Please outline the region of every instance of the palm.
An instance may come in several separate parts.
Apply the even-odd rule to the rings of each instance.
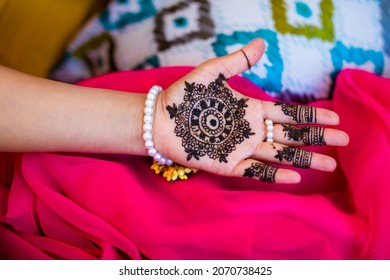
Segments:
[[[244,60],[240,51],[224,57],[207,61],[187,75],[173,84],[158,97],[156,105],[156,128],[153,135],[156,146],[162,153],[178,163],[222,175],[251,177],[270,182],[298,182],[300,178],[299,174],[292,170],[277,168],[263,162],[280,163],[303,168],[313,168],[326,171],[332,171],[335,167],[335,161],[330,157],[313,153],[299,148],[292,148],[285,145],[297,146],[302,145],[326,145],[325,137],[332,145],[346,145],[349,137],[343,132],[332,129],[324,129],[320,127],[293,127],[288,124],[301,123],[311,123],[329,125],[338,124],[338,116],[332,111],[305,106],[292,105],[281,103],[264,102],[246,97],[230,88],[225,79],[246,70],[248,64],[253,65],[258,61],[264,49],[264,44],[258,40],[244,47],[242,52],[248,61]],[[278,123],[275,127],[275,137],[278,143],[269,143],[265,142],[266,127],[263,120],[270,115]]]
[[[162,112],[166,130],[157,132],[163,134],[156,137],[165,139],[163,148],[171,158],[180,163],[193,167],[224,175],[229,174],[238,164],[251,155],[260,139],[263,139],[264,129],[261,117],[256,120],[252,116],[262,116],[256,103],[234,91],[228,86],[223,75],[218,73],[213,82],[207,83],[200,78],[196,72],[190,74],[180,81],[171,86],[164,94],[164,105]],[[254,125],[259,123],[262,125]]]

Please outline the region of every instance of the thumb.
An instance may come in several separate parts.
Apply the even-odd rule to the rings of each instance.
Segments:
[[[263,54],[265,49],[265,44],[263,40],[259,38],[252,41],[239,50],[235,52],[222,57],[217,58],[210,61],[204,66],[208,68],[207,71],[216,74],[222,73],[228,80],[231,77],[241,73],[247,70],[251,67],[255,65],[259,60]]]

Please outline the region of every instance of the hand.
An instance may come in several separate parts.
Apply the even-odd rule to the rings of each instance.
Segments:
[[[282,164],[325,171],[333,171],[336,167],[336,161],[328,156],[308,151],[298,147],[305,145],[330,145],[343,146],[348,144],[349,138],[343,131],[322,127],[317,125],[338,125],[339,116],[333,111],[313,107],[263,101],[249,98],[230,88],[227,82],[229,78],[246,70],[260,59],[265,47],[262,40],[256,39],[235,53],[206,61],[187,75],[173,84],[158,96],[156,103],[155,122],[153,136],[156,148],[164,155],[181,164],[221,175],[252,178],[268,182],[285,183],[296,183],[300,181],[300,175],[296,171],[276,167],[271,164]],[[273,129],[273,142],[267,142],[267,132]],[[274,125],[267,126],[264,121],[268,119],[272,120]],[[310,126],[292,126],[295,124],[313,124]]]

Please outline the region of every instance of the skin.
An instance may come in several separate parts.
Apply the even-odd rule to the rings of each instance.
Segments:
[[[287,139],[281,124],[297,124],[292,117],[287,115],[282,111],[281,106],[275,106],[275,102],[267,102],[250,98],[247,103],[245,119],[249,122],[255,137],[251,137],[235,147],[237,148],[229,155],[227,164],[205,157],[187,162],[186,155],[181,148],[181,138],[172,138],[172,132],[175,128],[175,122],[169,119],[166,108],[168,105],[179,104],[183,101],[183,96],[176,93],[183,92],[185,81],[199,83],[206,85],[216,80],[221,72],[227,79],[235,75],[247,70],[247,61],[240,50],[227,56],[207,61],[201,65],[188,75],[179,80],[169,87],[163,95],[159,96],[159,104],[156,108],[156,115],[159,122],[166,124],[163,130],[156,130],[154,138],[156,145],[161,152],[168,155],[176,161],[190,166],[226,176],[234,176],[241,177],[245,174],[245,170],[250,167],[252,163],[281,163],[287,165],[293,164],[285,160],[281,162],[276,156],[278,151],[287,146],[298,146],[303,143]],[[314,153],[312,157],[310,168],[325,171],[333,171],[336,167],[336,160],[326,155]],[[348,134],[339,130],[326,128],[324,135],[325,141],[328,145],[343,146],[347,145],[349,141]],[[262,40],[258,39],[253,41],[242,49],[246,54],[251,65],[255,64],[263,54],[265,46]],[[339,116],[334,112],[329,110],[317,108],[317,125],[325,125],[329,126],[339,124]],[[297,183],[301,180],[299,173],[288,169],[279,168],[275,176],[275,183]],[[271,119],[275,122],[274,144],[263,142],[266,137],[266,128],[264,124],[264,119]],[[242,94],[231,89],[237,99],[245,98]],[[168,143],[165,139],[171,139]]]
[[[34,151],[45,152],[58,151],[71,152],[113,153],[147,155],[142,136],[143,112],[146,96],[141,94],[89,88],[66,84],[34,77],[0,66],[0,130],[3,134],[0,138],[0,151],[30,152]],[[244,119],[248,121],[254,135],[236,145],[236,149],[227,156],[228,162],[220,162],[206,156],[188,161],[182,143],[182,139],[175,134],[175,120],[171,119],[166,107],[182,103],[185,81],[207,85],[214,81],[222,74],[228,78],[247,70],[248,66],[246,59],[241,50],[226,56],[206,61],[187,75],[173,84],[157,97],[154,117],[159,129],[153,129],[153,140],[157,149],[164,155],[179,163],[225,176],[243,177],[246,170],[254,163],[280,164],[293,165],[284,159],[281,163],[275,155],[286,146],[295,147],[303,143],[288,138],[283,130],[283,124],[297,124],[294,120],[273,103],[248,98]],[[242,48],[248,58],[250,65],[254,65],[262,56],[265,46],[261,39],[257,39]],[[333,171],[336,167],[336,160],[326,155],[313,153],[310,168],[325,171]],[[345,132],[335,129],[325,128],[324,139],[327,145],[344,146],[348,144],[349,138]],[[316,108],[317,125],[333,126],[339,124],[339,117],[334,111]],[[297,183],[301,180],[299,173],[288,169],[278,168],[275,174],[275,183]],[[265,142],[266,135],[265,119],[272,119],[275,125],[274,136],[274,144]],[[238,92],[231,89],[236,99],[247,98]],[[230,88],[227,82],[223,82],[225,86]]]

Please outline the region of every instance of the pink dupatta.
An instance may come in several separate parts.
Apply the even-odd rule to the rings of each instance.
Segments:
[[[389,163],[390,81],[361,71],[347,70],[340,74],[332,101],[318,101],[310,105],[334,109],[341,117],[340,129],[347,131],[351,139],[350,146],[341,148],[312,146],[312,150],[332,155],[337,158],[339,165],[334,174],[310,170],[299,170],[303,179],[299,185],[286,185],[270,184],[244,178],[231,178],[216,176],[203,171],[186,181],[170,183],[150,170],[150,159],[146,157],[111,155],[58,154],[50,153],[0,154],[0,258],[13,259],[195,259],[390,259],[390,180]],[[145,71],[120,72],[86,80],[79,85],[85,86],[139,92],[146,92],[154,83],[166,87],[193,68],[172,67]],[[273,100],[260,89],[241,77],[233,77],[228,82],[233,88],[251,97],[267,100]]]

